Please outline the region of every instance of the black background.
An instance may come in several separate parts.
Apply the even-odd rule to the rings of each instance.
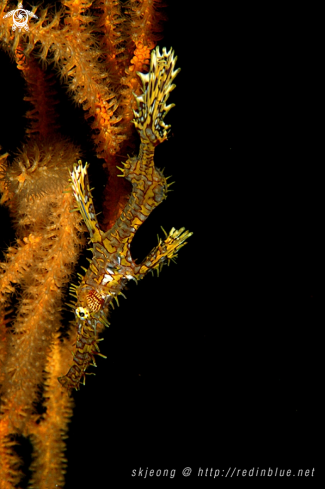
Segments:
[[[166,168],[176,182],[168,198],[153,214],[139,232],[133,249],[135,256],[144,256],[155,244],[161,225],[167,230],[184,226],[195,233],[180,252],[177,264],[164,269],[158,279],[150,276],[137,286],[131,286],[119,309],[114,311],[100,349],[109,358],[99,359],[96,376],[87,377],[87,385],[74,395],[76,406],[67,444],[68,468],[66,487],[108,487],[123,480],[129,484],[144,481],[130,475],[133,469],[176,469],[175,480],[191,481],[199,468],[294,468],[315,469],[314,479],[321,476],[317,449],[323,435],[322,394],[323,381],[322,342],[324,291],[323,147],[321,141],[320,70],[318,12],[281,9],[277,12],[239,6],[231,1],[222,8],[206,1],[192,8],[188,2],[170,2],[164,40],[158,45],[175,48],[182,71],[176,79],[177,87],[169,99],[177,104],[167,117],[172,126],[172,137],[157,150],[157,166]],[[5,151],[13,152],[24,137],[23,83],[6,56],[1,53],[1,124],[0,143]],[[74,108],[62,92],[62,127],[84,150],[88,161],[96,163],[88,127],[82,120],[82,110]],[[1,241],[3,250],[13,238],[1,223]],[[195,471],[189,479],[182,478],[181,471],[187,465]]]

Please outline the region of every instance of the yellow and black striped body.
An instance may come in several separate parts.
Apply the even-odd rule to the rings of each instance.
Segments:
[[[132,193],[120,217],[111,229],[105,233],[101,231],[96,216],[87,173],[87,164],[83,167],[80,161],[71,174],[71,185],[80,211],[87,226],[92,244],[93,257],[89,267],[79,286],[73,286],[73,292],[76,298],[75,315],[78,326],[78,334],[73,363],[68,373],[58,379],[64,387],[78,389],[81,381],[85,379],[86,370],[90,364],[95,364],[95,355],[100,355],[97,334],[104,325],[109,326],[106,319],[109,306],[119,295],[129,280],[140,280],[151,270],[159,270],[163,264],[176,257],[179,249],[186,244],[185,240],[192,234],[183,228],[177,231],[173,228],[164,240],[160,240],[156,248],[138,265],[133,261],[130,251],[130,244],[137,230],[154,209],[166,198],[168,187],[165,177],[154,165],[154,148],[167,138],[168,126],[164,123],[163,119],[173,105],[166,105],[169,94],[175,86],[172,82],[179,70],[174,70],[176,59],[171,49],[167,54],[165,47],[161,55],[158,48],[152,52],[150,70],[147,75],[139,74],[143,84],[143,92],[141,96],[136,97],[138,107],[133,121],[139,133],[141,141],[139,155],[128,159],[121,170],[123,176],[132,183]]]

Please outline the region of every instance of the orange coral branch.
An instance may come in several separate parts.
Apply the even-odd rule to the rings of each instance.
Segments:
[[[53,161],[47,159],[47,172],[42,171],[42,161],[33,161],[33,171],[23,183],[22,187],[16,186],[15,195],[20,201],[16,211],[18,219],[17,226],[29,227],[30,233],[23,238],[24,243],[19,242],[15,253],[11,252],[8,257],[9,261],[4,267],[2,279],[4,292],[12,292],[11,283],[23,282],[23,292],[17,317],[12,327],[14,332],[9,333],[9,347],[4,367],[5,379],[3,383],[3,413],[9,412],[12,425],[17,429],[22,430],[26,417],[33,412],[32,403],[37,395],[38,386],[42,381],[42,368],[48,355],[47,346],[59,326],[60,312],[60,304],[63,293],[63,285],[68,282],[81,245],[78,231],[80,218],[68,211],[73,207],[73,196],[69,193],[62,193],[68,177],[67,169],[71,163],[68,158],[63,164],[58,158],[63,147],[58,144],[53,149],[59,152],[51,155]],[[42,186],[37,180],[42,180],[44,189],[50,185],[45,181],[52,178],[47,173],[59,173],[57,168],[60,162],[66,172],[66,180],[61,181],[61,190],[54,193],[47,193],[42,196],[35,195],[35,188]],[[7,179],[14,186],[13,177],[15,166],[7,170]],[[16,161],[16,165],[24,166],[21,159]],[[52,175],[54,192],[57,183]],[[74,151],[70,156],[74,159],[78,152]],[[16,180],[21,182],[20,175],[15,174]],[[21,356],[22,350],[28,354]],[[34,345],[40,345],[35,350]]]
[[[72,416],[73,404],[73,399],[66,394],[62,393],[62,389],[57,381],[57,377],[63,374],[70,362],[71,354],[66,341],[64,347],[59,338],[60,334],[56,333],[53,338],[45,369],[46,375],[44,383],[44,396],[45,400],[44,405],[46,412],[41,423],[35,423],[29,431],[32,439],[35,453],[31,468],[33,475],[30,486],[39,489],[46,489],[50,487],[62,487],[64,484],[64,475],[66,471],[67,460],[63,455],[66,449],[64,441],[68,428],[68,424]],[[71,349],[71,341],[69,345]]]
[[[26,113],[26,117],[31,120],[30,127],[26,129],[26,133],[30,136],[34,134],[42,138],[47,138],[54,133],[59,127],[56,122],[57,118],[57,114],[54,107],[58,103],[54,96],[56,94],[52,87],[54,86],[53,74],[47,76],[33,58],[27,58],[22,50],[23,46],[18,46],[15,52],[15,58],[18,68],[22,73],[26,82],[28,95],[24,97],[24,100],[30,102],[35,107]]]

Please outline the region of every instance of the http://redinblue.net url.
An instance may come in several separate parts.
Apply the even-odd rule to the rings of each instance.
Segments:
[[[254,467],[246,468],[230,467],[223,469],[210,467],[204,468],[200,467],[196,469],[192,469],[191,467],[184,467],[183,469],[167,468],[159,468],[155,469],[146,467],[139,467],[131,471],[131,477],[154,478],[159,477],[166,478],[174,478],[175,476],[188,477],[209,477],[213,478],[222,477],[257,477],[274,478],[279,477],[283,478],[294,477],[299,477],[303,478],[310,477],[314,477],[315,473],[315,468],[294,469],[279,467]]]

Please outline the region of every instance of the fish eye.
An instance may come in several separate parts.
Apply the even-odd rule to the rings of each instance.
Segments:
[[[88,318],[90,314],[89,315],[89,310],[87,308],[79,307],[77,308],[76,308],[75,312],[78,318],[81,318],[79,319],[84,320]]]

